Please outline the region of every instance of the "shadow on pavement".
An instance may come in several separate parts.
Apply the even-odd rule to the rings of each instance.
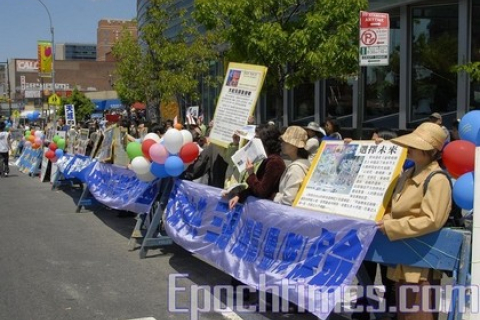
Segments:
[[[81,211],[76,214],[85,214],[92,213],[104,223],[108,227],[124,237],[129,239],[135,226],[136,220],[136,213],[112,209],[97,202],[95,202],[91,205],[81,207]],[[64,182],[55,189],[71,197],[74,210],[75,210],[83,191],[83,187],[78,184],[71,184],[67,182]]]

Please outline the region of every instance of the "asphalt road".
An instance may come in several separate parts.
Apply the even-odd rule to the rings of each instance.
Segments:
[[[183,309],[190,307],[190,285],[207,285],[230,284],[230,277],[175,245],[160,249],[150,250],[146,259],[140,259],[138,250],[128,252],[128,241],[136,221],[134,217],[120,218],[117,211],[108,210],[101,206],[90,207],[75,214],[76,203],[81,193],[79,188],[63,187],[52,192],[50,183],[20,173],[12,165],[10,177],[0,179],[0,320],[69,320],[112,319],[119,320],[142,319],[195,319],[195,314],[169,311],[169,303],[173,303],[171,291],[173,284],[169,285],[169,276],[182,273],[189,276],[177,278],[176,285],[185,288],[185,292],[179,291],[174,295],[176,306]],[[246,319],[250,320],[273,319],[317,319],[309,314],[243,314],[206,312],[198,314],[198,319]]]

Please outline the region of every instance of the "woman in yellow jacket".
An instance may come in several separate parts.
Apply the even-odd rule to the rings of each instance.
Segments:
[[[391,241],[421,236],[441,229],[447,220],[451,207],[451,188],[447,176],[440,174],[433,175],[424,194],[423,185],[430,172],[442,170],[437,161],[443,147],[446,135],[439,125],[432,123],[423,123],[411,133],[391,140],[392,142],[408,149],[407,157],[415,162],[415,166],[403,172],[400,177],[392,197],[391,206],[381,221],[377,222],[378,227]],[[402,320],[435,320],[439,314],[428,310],[438,310],[438,306],[435,306],[435,300],[439,298],[434,296],[434,290],[427,294],[422,295],[422,287],[440,283],[441,274],[438,270],[400,265],[393,268],[389,268],[387,276],[396,282],[397,306],[397,319]],[[402,285],[418,285],[417,290],[400,290]]]

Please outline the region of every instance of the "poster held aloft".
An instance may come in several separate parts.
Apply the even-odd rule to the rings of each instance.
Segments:
[[[214,118],[214,125],[210,134],[210,142],[226,148],[232,139],[232,135],[236,130],[240,130],[248,123],[248,119],[254,112],[257,100],[260,94],[266,74],[267,68],[263,66],[235,63],[230,63],[227,71],[227,75],[223,84],[215,111]]]

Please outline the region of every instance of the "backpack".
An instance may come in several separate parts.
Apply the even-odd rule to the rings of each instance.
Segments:
[[[449,214],[448,219],[443,227],[456,228],[463,228],[465,227],[464,223],[464,219],[462,214],[462,210],[455,202],[453,198],[453,184],[450,175],[446,172],[442,170],[437,170],[439,171],[434,171],[429,174],[426,179],[423,186],[423,194],[425,195],[428,188],[428,185],[432,177],[436,174],[441,174],[447,177],[452,191],[452,199],[451,201],[452,205],[451,210]]]

